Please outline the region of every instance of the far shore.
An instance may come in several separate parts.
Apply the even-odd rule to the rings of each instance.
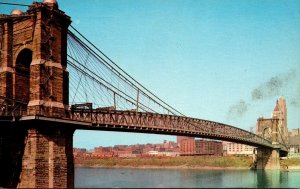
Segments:
[[[154,166],[150,165],[142,166],[118,166],[120,165],[112,166],[105,166],[97,165],[89,166],[81,164],[76,164],[75,167],[92,168],[125,168],[142,169],[177,169],[184,169],[201,170],[250,170],[250,168],[248,167],[221,167],[203,166],[192,166],[194,167],[188,166]]]
[[[145,157],[127,158],[113,157],[97,158],[93,158],[75,157],[75,167],[96,168],[121,168],[144,169],[166,169],[181,170],[185,169],[196,170],[251,170],[252,164],[252,158],[243,156],[242,157],[232,156],[180,156],[176,157]],[[280,160],[281,171],[300,171],[300,158],[292,158],[290,159]]]
[[[118,166],[120,165],[112,166],[105,166],[97,165],[89,166],[81,164],[77,164],[76,163],[75,168],[97,168],[116,169],[122,168],[135,169],[162,169],[181,170],[251,170],[251,168],[249,167],[221,167],[203,166],[196,166],[192,167],[188,166],[154,166],[150,165],[142,166]],[[282,168],[279,170],[284,171],[300,171],[300,168],[296,168],[292,166],[289,168]]]

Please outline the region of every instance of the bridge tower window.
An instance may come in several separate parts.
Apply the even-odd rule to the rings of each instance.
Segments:
[[[30,65],[32,61],[32,51],[29,49],[24,49],[18,54],[15,65],[16,70],[15,81],[15,99],[22,101],[27,102],[29,101],[29,97],[30,77]]]

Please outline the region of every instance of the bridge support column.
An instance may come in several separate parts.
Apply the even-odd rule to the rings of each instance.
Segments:
[[[74,129],[60,128],[52,126],[47,126],[43,125],[42,127],[30,128],[28,131],[27,139],[25,141],[25,147],[22,164],[22,171],[20,177],[20,182],[17,187],[22,188],[74,188],[74,169],[73,146],[73,137]]]
[[[22,160],[24,149],[24,142],[26,134],[26,130],[21,128],[17,127],[11,123],[7,122],[3,122],[0,128],[0,187],[7,188],[15,188],[19,181],[19,177],[22,167]]]
[[[256,169],[280,169],[280,158],[279,149],[276,148],[272,149],[261,148],[257,148],[256,161]]]

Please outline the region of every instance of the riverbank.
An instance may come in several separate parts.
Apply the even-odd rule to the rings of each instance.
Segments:
[[[166,169],[227,169],[250,169],[252,162],[252,157],[241,157],[229,156],[225,157],[215,156],[180,156],[178,157],[146,157],[124,158],[115,157],[105,158],[75,158],[75,167],[101,167],[118,168],[122,167],[127,168],[138,168],[157,169],[161,168]]]
[[[113,157],[95,158],[87,157],[89,158],[77,157],[75,159],[75,166],[78,167],[118,168],[130,168],[153,169],[197,169],[218,170],[223,169],[227,170],[242,169],[250,169],[252,164],[252,157],[248,157],[242,156],[241,157],[235,156],[181,156],[177,157],[139,157],[129,158]],[[280,160],[281,170],[299,170],[300,164],[300,158],[292,158]]]
[[[280,160],[281,169],[285,170],[294,171],[300,171],[300,158],[298,157],[293,157],[295,158],[291,158]]]
[[[249,168],[245,167],[219,167],[201,166],[192,166],[194,167],[188,166],[154,166],[150,165],[144,166],[117,166],[119,165],[113,166],[87,166],[79,164],[74,166],[80,168],[81,167],[98,168],[107,168],[116,169],[120,168],[145,169],[159,169],[182,170],[186,169],[191,170],[249,170]]]

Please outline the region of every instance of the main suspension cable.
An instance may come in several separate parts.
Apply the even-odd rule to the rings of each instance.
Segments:
[[[106,55],[98,48],[93,44],[77,30],[71,25],[71,28],[79,35],[85,40],[95,49],[100,53],[108,60],[111,62],[109,63],[106,61],[101,57],[102,61],[109,66],[110,69],[120,76],[121,79],[124,79],[131,84],[134,88],[150,98],[156,103],[163,107],[167,110],[172,113],[173,111],[177,113],[178,114],[183,116],[183,114],[169,105],[158,97],[152,93],[137,81],[133,78],[126,72],[121,68]],[[75,39],[79,41],[85,48],[89,48],[87,49],[93,52],[91,53],[98,55],[92,48],[86,45],[88,44],[83,43],[76,35],[71,32],[68,33],[74,36]],[[161,104],[154,99],[152,98],[148,95],[145,93],[148,93],[155,98],[161,102],[163,104]],[[117,68],[115,68],[110,64],[112,64]],[[116,69],[118,69],[123,73],[121,73]],[[126,76],[130,79],[130,80],[129,80],[125,77]],[[140,87],[143,89],[142,90],[138,88]],[[131,80],[134,82],[129,81]]]
[[[32,5],[25,4],[13,3],[4,2],[0,2],[0,4],[8,5],[15,6],[24,6],[28,7]]]

